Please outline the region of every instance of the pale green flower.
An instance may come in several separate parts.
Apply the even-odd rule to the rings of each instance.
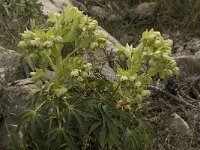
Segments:
[[[149,62],[150,67],[151,66],[155,66],[156,64],[154,60],[153,62],[152,58]]]
[[[169,39],[165,41],[165,45],[169,47],[171,47],[173,45],[173,41]]]
[[[168,77],[169,76],[173,75],[173,74],[172,70],[168,69],[167,72]]]
[[[77,81],[81,82],[85,80],[81,77],[79,76],[78,76]]]
[[[26,48],[27,47],[27,43],[24,41],[20,41],[18,45],[18,47],[22,48]]]
[[[34,46],[39,46],[41,43],[41,39],[37,37],[38,38],[34,38],[36,39],[30,41],[31,45]]]
[[[37,34],[32,32],[32,31],[26,30],[28,31],[23,31],[25,32],[21,34],[23,39],[34,38],[36,35]]]
[[[128,77],[124,75],[120,77],[120,81],[127,81],[128,79]]]
[[[45,41],[43,44],[43,46],[47,47],[48,48],[54,47],[53,46],[54,43],[51,41]]]
[[[80,72],[82,71],[78,69],[74,69],[71,73],[71,76],[74,77],[78,77],[79,76],[79,72]]]
[[[151,95],[151,92],[148,90],[143,90],[141,93],[141,94],[143,97],[147,97]]]
[[[29,74],[32,76],[36,75],[38,73],[34,72],[30,72]]]
[[[127,45],[124,51],[125,56],[130,58],[132,53],[132,46],[129,46]]]
[[[156,35],[154,34],[150,34],[152,35],[148,35],[150,36],[148,37],[151,42],[154,42],[156,38]]]
[[[159,31],[156,31],[152,33],[157,36],[161,36],[161,33]]]
[[[173,73],[176,75],[178,75],[180,71],[178,67],[176,67],[173,69]]]
[[[155,48],[156,47],[160,47],[161,45],[161,44],[160,40],[155,40],[154,43]]]
[[[90,71],[92,68],[92,64],[90,63],[88,63],[82,66],[84,67],[86,71]]]
[[[141,86],[141,82],[137,81],[138,82],[135,82],[134,86],[135,88],[139,88]]]
[[[37,41],[35,40],[31,40],[30,43],[32,46],[37,46]]]
[[[56,41],[62,43],[63,42],[63,38],[61,36],[57,36],[55,39]]]
[[[136,100],[140,102],[142,101],[142,96],[139,94],[136,95]]]
[[[136,77],[135,76],[131,76],[130,78],[129,76],[129,80],[132,82],[135,81]]]
[[[84,78],[88,77],[88,72],[84,71],[82,73],[81,71],[81,76]]]

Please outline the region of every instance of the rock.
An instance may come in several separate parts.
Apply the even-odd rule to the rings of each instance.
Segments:
[[[18,67],[17,68],[19,61],[21,55],[15,51],[2,48],[0,48],[0,136],[1,134],[0,143],[0,148],[1,150],[4,145],[8,145],[10,141],[10,134],[14,134],[17,126],[18,118],[18,117],[21,112],[26,106],[30,99],[36,91],[39,88],[29,79],[24,79],[25,77],[24,73],[22,68]]]
[[[35,84],[34,86],[33,81],[30,80],[32,79],[21,79],[23,80],[18,80],[13,83],[2,91],[0,91],[3,96],[0,97],[0,107],[1,113],[7,116],[1,123],[0,121],[0,131],[1,135],[0,142],[0,149],[2,149],[2,147],[8,145],[10,141],[10,138],[11,134],[15,134],[15,133],[19,119],[18,121],[19,114],[24,110],[32,97],[33,97],[34,93],[38,91],[39,89]],[[2,108],[2,106],[5,106],[6,104],[6,107]]]
[[[133,40],[133,36],[125,34],[120,38],[119,42],[122,44],[126,44],[129,43]]]
[[[183,135],[187,135],[185,134],[189,133],[189,128],[190,130],[189,126],[185,120],[180,117],[177,113],[174,113],[172,114],[173,118],[171,125],[172,129],[177,133]]]
[[[198,38],[192,38],[191,40],[186,43],[186,45],[185,49],[190,50],[193,54],[197,53],[200,49],[200,39]]]
[[[75,6],[80,10],[87,13],[88,11],[88,10],[84,4],[76,0],[72,0],[72,4],[71,7],[72,5]]]
[[[23,70],[19,68],[17,68],[17,64],[19,63],[18,61],[20,57],[20,56],[21,55],[16,52],[15,51],[2,48],[0,48],[0,83],[2,86],[6,86],[7,83],[12,82],[16,80],[24,78]]]
[[[185,76],[183,77],[186,77],[196,75],[200,75],[200,58],[198,58],[193,55],[188,55],[184,56],[178,56],[173,58],[175,59],[180,70],[180,74],[183,75]]]
[[[143,18],[144,17],[152,17],[156,8],[157,4],[156,2],[145,2],[140,4],[135,8],[134,12],[138,15]]]
[[[102,19],[106,18],[108,13],[107,13],[106,9],[99,6],[93,6],[90,8],[90,12],[94,15],[100,18],[104,18]]]
[[[123,17],[121,15],[116,12],[114,12],[110,10],[108,10],[99,6],[92,6],[90,10],[91,14],[93,14],[93,15],[103,19],[105,19],[109,21],[119,21],[123,19]]]
[[[38,0],[41,4],[42,2],[43,8],[43,13],[47,15],[49,13],[58,13],[62,11],[62,9],[66,7],[66,5],[72,6],[72,4],[70,0]]]
[[[198,58],[200,58],[200,49],[199,51],[195,53],[195,57]]]
[[[114,21],[118,22],[122,20],[123,18],[120,14],[116,13],[110,12],[107,17],[107,20],[110,21]]]
[[[106,64],[103,65],[101,72],[101,74],[103,74],[107,80],[112,82],[116,80],[117,79],[117,75],[115,71],[114,73],[114,71],[109,65],[107,61]]]
[[[166,39],[170,39],[170,34],[166,33],[162,33],[162,36]]]

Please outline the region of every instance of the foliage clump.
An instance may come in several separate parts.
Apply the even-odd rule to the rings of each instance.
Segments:
[[[166,28],[177,29],[188,32],[194,31],[199,34],[200,13],[200,0],[158,0],[158,6],[155,18],[156,19],[155,22],[160,26],[158,27],[162,29],[163,27]]]
[[[25,31],[28,27],[28,29],[33,29],[35,25],[40,24],[41,24],[44,19],[45,21],[45,17],[42,12],[42,7],[41,3],[38,2],[38,0],[0,0],[0,25],[1,23],[0,32],[1,32],[0,37],[0,45],[4,46],[8,48],[15,49],[17,45],[16,45],[20,40],[20,33]]]
[[[120,46],[116,53],[120,59],[125,60],[127,65],[122,67],[118,67],[117,74],[119,78],[112,82],[104,79],[98,78],[93,75],[93,65],[83,59],[83,54],[89,51],[93,51],[100,48],[106,48],[106,37],[96,33],[98,22],[85,15],[76,8],[67,7],[61,14],[49,14],[49,18],[47,22],[47,30],[36,29],[32,32],[26,30],[22,35],[22,41],[18,44],[24,56],[24,60],[28,63],[32,71],[31,74],[34,80],[42,87],[40,92],[36,93],[33,98],[28,107],[21,116],[21,121],[18,129],[23,133],[19,147],[36,149],[70,149],[74,150],[83,149],[98,149],[102,148],[111,149],[142,150],[146,149],[153,139],[154,133],[149,125],[145,116],[147,112],[146,105],[142,100],[150,96],[149,86],[151,85],[153,77],[157,76],[163,79],[178,73],[178,69],[175,62],[171,57],[171,51],[172,41],[164,39],[159,33],[152,30],[144,32],[139,45],[135,48],[128,45],[126,47]]]

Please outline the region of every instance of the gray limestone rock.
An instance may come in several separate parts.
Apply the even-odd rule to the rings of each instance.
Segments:
[[[16,80],[24,78],[23,70],[18,67],[17,68],[19,57],[20,59],[20,54],[19,54],[16,52],[15,51],[2,48],[0,48],[0,84],[5,85],[10,82],[12,82]]]
[[[11,135],[16,133],[15,132],[17,127],[18,121],[19,123],[19,118],[18,118],[20,114],[26,107],[30,100],[34,94],[34,93],[38,91],[39,89],[35,84],[34,86],[33,81],[30,80],[32,79],[21,79],[23,80],[18,80],[9,85],[7,88],[2,88],[2,90],[0,90],[0,114],[6,117],[0,120],[0,132],[1,136],[0,141],[0,149],[5,146],[9,144]]]
[[[145,2],[140,4],[135,8],[134,12],[136,12],[134,13],[140,16],[140,18],[147,17],[152,17],[156,8],[157,4],[156,2]]]
[[[182,56],[178,56],[173,58],[175,59],[180,70],[180,75],[183,77],[187,77],[195,75],[200,75],[200,58],[198,58],[193,55],[186,55]]]

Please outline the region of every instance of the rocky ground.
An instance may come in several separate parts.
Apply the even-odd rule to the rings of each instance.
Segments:
[[[153,94],[151,98],[145,101],[150,104],[149,117],[152,125],[156,132],[156,138],[150,150],[200,150],[200,100],[200,76],[200,37],[193,35],[183,35],[181,31],[176,32],[168,30],[163,30],[162,33],[166,38],[170,38],[174,41],[173,54],[181,70],[180,76],[171,78],[164,82],[160,81],[156,83],[151,87]],[[106,3],[104,0],[89,0],[86,2],[82,0],[77,1],[59,0],[61,1],[51,0],[40,0],[44,5],[44,13],[53,12],[59,12],[67,4],[76,6],[87,14],[92,16],[99,20],[101,26],[118,40],[113,39],[110,41],[111,47],[116,44],[117,40],[123,44],[129,43],[135,45],[138,43],[141,33],[150,26],[156,6],[156,2],[144,3],[137,5],[135,3],[131,3],[132,9],[130,10],[124,5],[110,1]],[[17,60],[21,57],[19,54],[11,50],[0,48],[0,131],[1,135],[0,142],[0,149],[9,142],[10,134],[15,131],[17,122],[17,116],[23,109],[31,97],[38,89],[30,79],[25,79],[23,71],[20,67],[16,69]],[[114,71],[106,65],[102,73],[107,77]],[[102,55],[101,53],[97,53],[97,58],[101,54],[100,58],[105,59],[106,55]]]

